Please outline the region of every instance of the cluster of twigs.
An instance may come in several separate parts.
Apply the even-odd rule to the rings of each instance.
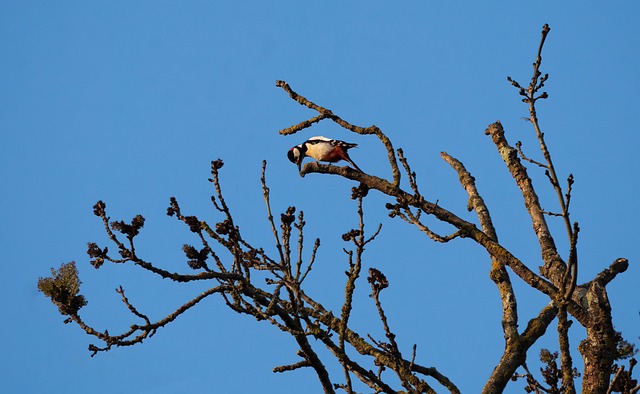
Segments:
[[[299,348],[297,354],[303,359],[299,362],[274,368],[274,372],[284,372],[309,367],[315,370],[326,393],[340,389],[354,393],[352,375],[376,392],[395,393],[390,383],[385,383],[384,371],[393,371],[404,389],[415,392],[435,392],[423,377],[431,377],[454,393],[459,391],[454,385],[434,368],[422,366],[416,362],[415,346],[411,359],[406,359],[400,350],[386,318],[380,298],[381,292],[388,284],[381,271],[371,268],[368,279],[372,287],[372,293],[386,337],[386,341],[375,339],[368,334],[366,339],[349,328],[349,324],[353,303],[353,297],[362,268],[365,245],[374,240],[381,230],[381,224],[372,235],[366,236],[362,199],[368,194],[366,189],[355,187],[352,195],[357,202],[358,226],[343,235],[343,239],[353,244],[353,250],[346,250],[348,267],[345,288],[345,299],[339,318],[304,291],[302,285],[312,269],[320,243],[319,239],[315,240],[310,255],[306,260],[303,255],[305,221],[303,211],[296,214],[295,207],[289,207],[277,223],[272,213],[266,178],[266,162],[263,162],[261,182],[267,211],[267,218],[273,233],[277,255],[271,258],[263,249],[252,246],[241,233],[223,196],[219,173],[224,163],[218,160],[211,163],[212,181],[216,192],[212,200],[214,208],[222,215],[222,220],[213,226],[193,216],[185,215],[175,198],[171,198],[167,213],[184,223],[200,240],[201,246],[184,245],[187,266],[196,273],[179,273],[167,271],[142,258],[136,248],[136,238],[144,226],[144,218],[138,214],[131,222],[113,221],[107,214],[106,205],[100,201],[94,207],[94,214],[100,218],[111,241],[117,248],[117,257],[106,247],[102,248],[93,242],[88,245],[88,253],[95,268],[101,267],[104,263],[131,264],[164,278],[177,282],[209,281],[216,284],[156,322],[134,306],[126,296],[123,287],[117,289],[125,306],[139,322],[131,325],[129,330],[115,335],[94,329],[80,317],[79,309],[87,303],[79,292],[79,280],[74,265],[59,269],[66,281],[56,280],[60,275],[40,280],[50,286],[55,283],[64,288],[71,279],[73,286],[66,286],[74,294],[62,296],[41,285],[41,290],[59,304],[70,305],[59,310],[89,334],[104,342],[103,346],[89,345],[92,355],[119,346],[129,346],[142,342],[204,299],[215,294],[219,295],[230,308],[239,313],[250,315],[261,321],[267,321],[293,337]],[[316,339],[334,355],[344,370],[344,383],[334,383],[315,349],[317,345],[310,338]],[[265,283],[257,283],[251,278],[254,271],[268,272],[268,276]],[[350,354],[354,351],[365,359],[354,359]],[[70,298],[83,301],[73,303]],[[365,358],[371,359],[369,368]]]
[[[61,312],[87,332],[104,342],[104,346],[89,346],[93,353],[141,342],[210,295],[217,294],[234,311],[268,322],[293,337],[298,347],[299,362],[274,368],[275,373],[312,367],[327,394],[339,389],[354,393],[354,377],[375,392],[396,393],[384,371],[392,371],[402,388],[409,392],[435,392],[428,377],[455,394],[460,390],[437,369],[417,364],[415,344],[410,358],[405,357],[397,342],[380,299],[389,282],[380,270],[370,267],[368,276],[371,292],[385,336],[384,341],[350,329],[350,318],[362,268],[365,245],[374,240],[381,230],[380,226],[369,236],[365,231],[363,200],[372,189],[393,198],[386,206],[389,214],[415,226],[432,240],[445,243],[457,238],[469,239],[485,249],[491,261],[490,276],[498,288],[501,301],[504,350],[483,389],[485,393],[502,392],[510,380],[525,379],[527,392],[576,393],[574,379],[578,374],[572,360],[569,334],[572,318],[586,329],[587,335],[578,348],[584,360],[583,392],[637,392],[640,388],[631,376],[635,359],[627,370],[614,364],[616,360],[634,355],[633,346],[621,350],[626,343],[613,327],[606,285],[628,268],[628,261],[620,257],[590,281],[578,285],[578,223],[571,221],[570,210],[573,176],[568,176],[565,190],[560,181],[538,120],[536,102],[549,96],[542,90],[549,76],[541,73],[542,49],[550,28],[545,24],[530,84],[525,87],[508,77],[527,105],[543,159],[539,160],[525,156],[521,142],[510,146],[501,123],[496,122],[486,129],[522,195],[538,242],[543,265],[537,273],[500,243],[488,206],[476,186],[474,178],[461,161],[444,152],[440,155],[456,172],[469,198],[467,209],[475,212],[480,226],[427,199],[420,192],[417,178],[402,150],[394,148],[389,138],[375,125],[364,127],[353,125],[331,111],[299,95],[284,80],[276,83],[296,102],[315,111],[319,114],[280,131],[281,135],[291,135],[305,130],[324,120],[329,120],[355,134],[376,136],[386,150],[392,176],[389,180],[344,167],[307,163],[301,171],[302,176],[313,173],[332,174],[358,182],[351,197],[357,201],[358,226],[343,235],[343,239],[353,245],[348,251],[344,302],[339,317],[305,292],[302,285],[312,269],[320,243],[317,238],[306,260],[303,251],[304,214],[289,207],[277,223],[272,214],[264,161],[261,180],[268,219],[278,254],[271,256],[262,248],[252,246],[242,235],[223,196],[219,175],[223,163],[219,160],[212,162],[213,205],[223,219],[212,226],[194,216],[185,216],[174,197],[167,213],[177,218],[199,237],[201,246],[184,245],[187,264],[195,273],[169,272],[142,258],[135,247],[135,239],[144,225],[144,218],[137,216],[129,223],[110,220],[103,202],[96,203],[94,212],[101,220],[119,256],[93,243],[89,244],[88,252],[96,269],[104,263],[130,264],[176,282],[207,281],[216,284],[160,320],[154,321],[132,305],[121,288],[117,290],[127,308],[140,323],[117,335],[97,331],[82,320],[78,312],[86,302],[79,292],[76,267],[64,267],[51,278],[41,279],[41,290],[59,306]],[[545,384],[540,383],[527,368],[527,352],[557,317],[559,354],[546,351],[541,358],[547,367],[541,371]],[[528,320],[523,331],[517,309],[517,298],[511,281],[513,275],[549,298],[549,304]],[[543,210],[525,162],[541,168],[558,198],[559,212]],[[564,221],[570,246],[566,262],[557,248],[546,220],[557,217]],[[341,382],[331,376],[316,350],[319,343],[327,349],[342,367],[344,378]],[[452,228],[448,234],[439,234],[432,230],[429,220],[447,223]],[[266,283],[257,283],[251,276],[256,270],[267,274]],[[409,189],[402,189],[402,175],[407,177]]]

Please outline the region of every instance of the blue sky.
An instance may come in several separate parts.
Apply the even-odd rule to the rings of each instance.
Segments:
[[[259,184],[261,161],[266,158],[274,211],[282,212],[291,204],[304,211],[308,222],[306,239],[322,238],[318,260],[308,282],[309,292],[326,305],[339,311],[346,263],[341,235],[357,224],[355,203],[349,199],[351,184],[343,179],[314,175],[301,179],[285,155],[289,147],[317,134],[359,143],[351,156],[366,173],[390,176],[383,150],[372,137],[354,136],[326,122],[293,137],[280,137],[277,131],[313,115],[274,86],[277,79],[286,80],[297,92],[358,125],[377,124],[408,157],[427,197],[467,219],[466,197],[454,173],[438,156],[444,150],[466,163],[492,212],[501,242],[533,268],[540,264],[535,240],[515,186],[484,130],[491,123],[501,119],[511,141],[521,140],[532,156],[536,146],[530,126],[520,119],[528,112],[505,76],[528,82],[543,23],[550,23],[552,29],[545,47],[543,71],[552,74],[546,86],[551,98],[539,106],[539,116],[561,178],[574,174],[573,219],[580,222],[580,282],[588,280],[618,257],[628,257],[631,267],[609,287],[616,327],[633,341],[640,335],[637,214],[638,164],[640,30],[638,2],[562,4],[543,1],[534,5],[515,2],[462,2],[455,4],[423,0],[400,2],[230,2],[226,5],[201,2],[0,2],[0,136],[0,206],[0,255],[6,279],[1,291],[6,306],[1,329],[2,392],[138,393],[209,392],[232,393],[321,392],[310,371],[273,375],[272,367],[297,361],[294,342],[274,328],[228,311],[219,299],[210,299],[140,346],[116,349],[90,359],[87,345],[94,342],[77,327],[65,324],[54,306],[36,290],[36,280],[64,262],[77,261],[89,305],[81,311],[86,320],[113,333],[134,323],[113,289],[122,284],[130,300],[153,318],[159,318],[203,290],[202,286],[178,286],[123,266],[92,269],[86,255],[86,242],[108,245],[100,222],[92,214],[93,203],[104,199],[112,219],[129,219],[139,213],[147,218],[137,251],[166,269],[187,271],[181,244],[195,242],[190,232],[165,214],[170,195],[178,198],[184,211],[215,223],[217,217],[210,204],[209,161],[222,157],[226,164],[221,173],[226,196],[244,235],[253,243],[274,251]],[[465,392],[478,392],[503,350],[498,293],[488,276],[489,261],[485,253],[466,239],[437,245],[404,223],[385,216],[385,198],[374,193],[364,201],[368,229],[384,224],[378,240],[367,249],[365,265],[382,269],[392,284],[381,297],[405,353],[417,342],[419,363],[438,367]],[[354,312],[354,327],[382,338],[363,277]],[[518,284],[521,328],[547,301]],[[543,204],[553,210],[555,200],[541,174],[536,174]],[[559,222],[553,225],[566,258],[567,244]],[[582,333],[574,324],[574,348]],[[544,342],[553,347],[553,328]],[[576,350],[574,360],[579,368],[582,363]]]

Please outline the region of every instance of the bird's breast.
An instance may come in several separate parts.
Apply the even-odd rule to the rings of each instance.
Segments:
[[[309,146],[306,153],[309,156],[317,160],[322,161],[331,162],[335,162],[343,159],[344,153],[341,147],[337,146],[333,146],[328,144],[315,144]]]

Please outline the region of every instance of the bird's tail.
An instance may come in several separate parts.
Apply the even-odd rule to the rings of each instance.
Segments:
[[[345,153],[346,158],[344,159],[349,163],[356,169],[361,172],[364,172],[355,164],[356,163],[352,161],[348,155],[348,154]]]

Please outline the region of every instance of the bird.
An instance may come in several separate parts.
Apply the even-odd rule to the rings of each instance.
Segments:
[[[314,136],[303,143],[293,147],[289,150],[287,155],[289,160],[298,166],[298,170],[301,171],[301,167],[304,157],[308,156],[317,160],[332,163],[344,160],[351,164],[356,169],[361,172],[363,171],[352,161],[347,152],[351,148],[357,147],[357,144],[345,142],[340,140],[331,139],[323,136]]]

